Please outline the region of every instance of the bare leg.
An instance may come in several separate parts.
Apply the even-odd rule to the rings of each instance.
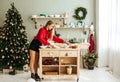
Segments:
[[[38,66],[39,56],[38,52],[31,50],[30,51],[30,68],[31,74],[31,78],[35,79],[37,81],[41,80],[40,79],[40,78],[37,73]]]
[[[40,53],[36,52],[35,59],[34,68],[35,66],[34,70],[35,68],[35,73],[37,73],[39,60],[39,54]]]
[[[35,60],[36,52],[37,51],[30,50],[30,69],[31,73],[35,73],[35,67],[34,66],[35,62],[36,58]]]

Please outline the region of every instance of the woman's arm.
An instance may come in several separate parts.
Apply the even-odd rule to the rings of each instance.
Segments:
[[[60,38],[55,35],[53,37],[53,41],[59,43],[64,43],[65,41],[61,38]]]
[[[38,38],[40,42],[44,45],[50,45],[48,41],[46,41],[48,40],[44,38],[46,38],[46,31],[44,29],[40,29],[39,33],[38,34]]]

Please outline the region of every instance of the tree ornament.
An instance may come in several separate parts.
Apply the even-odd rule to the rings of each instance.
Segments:
[[[8,38],[5,39],[8,40]]]
[[[22,48],[22,51],[24,51],[24,48]]]
[[[16,56],[16,60],[17,59],[20,57]]]
[[[27,60],[26,60],[28,64],[29,62],[28,58]]]
[[[9,56],[8,57],[9,59]]]
[[[2,58],[3,59],[6,57],[3,55]]]
[[[5,48],[6,52],[8,49],[9,48]]]
[[[75,17],[76,19],[82,21],[80,20],[84,20],[87,14],[87,12],[86,8],[80,7],[78,7],[75,11],[75,15],[73,15],[74,19]],[[80,15],[81,12],[82,15]]]
[[[21,33],[25,30],[21,29],[21,31],[20,29]]]
[[[16,36],[16,34],[13,35]]]
[[[12,66],[9,66],[9,69],[12,69]]]
[[[11,49],[10,51],[12,52],[14,50]]]
[[[29,41],[26,42],[29,44]]]
[[[20,29],[19,25],[18,28],[19,29]]]
[[[12,27],[14,25],[12,22]]]
[[[13,45],[16,46],[16,44]]]
[[[11,50],[12,53],[15,53],[13,52],[15,51]]]
[[[17,39],[20,40],[20,38]]]
[[[3,52],[3,49],[0,51]]]
[[[5,39],[5,37],[1,37],[4,39]]]
[[[28,50],[25,50],[25,52],[28,52]]]

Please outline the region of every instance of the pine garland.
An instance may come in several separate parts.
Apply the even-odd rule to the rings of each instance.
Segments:
[[[82,20],[85,19],[85,18],[87,14],[87,10],[85,9],[87,8],[79,7],[75,10],[75,15],[72,16],[78,20]],[[81,11],[83,15],[81,16],[79,16],[79,14]]]

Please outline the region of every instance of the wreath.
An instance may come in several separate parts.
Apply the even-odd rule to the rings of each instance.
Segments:
[[[78,20],[82,20],[85,19],[85,18],[87,14],[87,12],[86,8],[80,7],[78,7],[75,11],[75,15],[72,16]],[[80,12],[82,12],[82,16],[79,15]]]

